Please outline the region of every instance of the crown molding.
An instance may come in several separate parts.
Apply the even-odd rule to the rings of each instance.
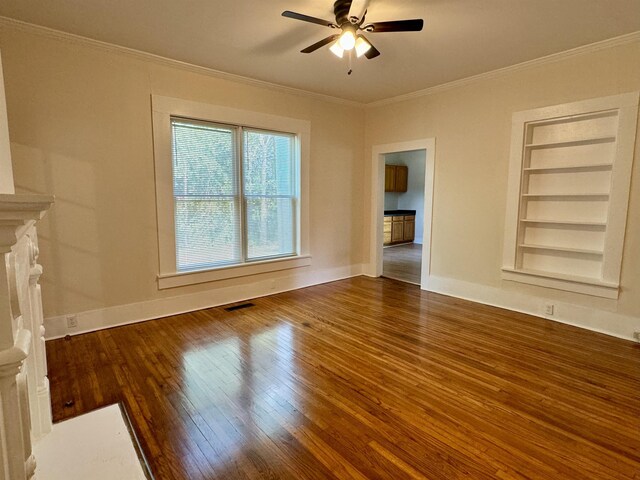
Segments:
[[[278,84],[218,70],[207,67],[189,63],[134,49],[42,26],[3,16],[0,16],[0,27],[6,27],[25,32],[76,44],[88,46],[104,51],[129,56],[140,60],[177,68],[187,71],[212,77],[287,94],[295,95],[347,106],[363,108],[366,104],[364,103]]]
[[[449,82],[431,87],[377,101],[367,103],[366,107],[373,108],[401,102],[446,91],[480,81],[503,76],[515,72],[547,64],[553,63],[576,56],[584,55],[602,50],[637,42],[640,42],[640,31],[636,31],[631,33],[571,49],[498,69]]]
[[[375,108],[438,93],[480,81],[506,75],[510,73],[560,61],[569,58],[640,41],[640,31],[638,31],[552,54],[498,69],[463,78],[412,92],[367,103],[355,101],[251,78],[177,60],[146,52],[117,45],[3,16],[0,16],[0,27],[6,27],[59,40],[88,46],[108,52],[126,55],[140,60],[177,68],[195,73],[287,94],[295,95],[347,106],[362,108]]]

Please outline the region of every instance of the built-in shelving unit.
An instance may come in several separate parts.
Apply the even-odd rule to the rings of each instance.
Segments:
[[[617,298],[632,156],[638,100],[636,93],[523,112],[514,115],[507,228],[505,235],[505,260],[503,270],[505,279]],[[545,279],[555,280],[548,284]]]

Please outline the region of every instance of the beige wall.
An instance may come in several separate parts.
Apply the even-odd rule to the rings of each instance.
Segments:
[[[159,291],[157,287],[158,255],[150,94],[156,94],[303,119],[311,122],[310,210],[312,267],[260,276],[277,280],[271,288],[279,290],[278,279],[288,277],[287,285],[296,285],[291,276],[299,276],[304,284],[328,271],[339,272],[343,266],[360,265],[364,229],[362,219],[364,115],[361,108],[229,81],[74,42],[50,38],[5,26],[0,32],[0,44],[4,65],[12,152],[16,184],[18,191],[56,194],[56,205],[39,227],[45,313],[47,317],[145,301],[255,282],[254,277]]]
[[[510,282],[501,281],[502,252],[512,114],[523,110],[632,91],[640,90],[640,42],[563,59],[556,62],[507,73],[417,98],[369,109],[367,113],[366,145],[367,175],[370,175],[372,145],[399,142],[431,137],[436,137],[435,180],[431,269],[432,275],[590,307],[640,318],[640,155],[640,148],[636,147],[636,153],[621,280],[622,290],[618,301],[614,301]],[[369,199],[370,188],[367,184],[364,198]],[[369,207],[364,224],[369,225]],[[367,256],[370,247],[365,236]]]
[[[0,47],[3,57],[14,170],[18,191],[55,194],[58,202],[40,227],[45,315],[52,316],[186,295],[205,305],[208,292],[242,290],[250,297],[253,282],[273,279],[276,290],[356,272],[360,264],[369,260],[371,146],[434,137],[437,143],[431,275],[512,294],[549,299],[611,313],[640,318],[640,148],[637,147],[622,272],[622,291],[618,302],[500,280],[511,120],[512,112],[640,89],[640,43],[618,46],[484,79],[415,99],[367,109],[222,79],[105,49],[5,26],[0,31]],[[310,218],[313,264],[310,268],[161,291],[157,290],[158,255],[150,103],[151,93],[309,120],[311,124]],[[129,316],[136,319],[137,311],[129,309]]]

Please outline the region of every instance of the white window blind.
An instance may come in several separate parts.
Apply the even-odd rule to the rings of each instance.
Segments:
[[[247,259],[254,259],[286,255],[292,255],[294,251],[295,190],[293,156],[293,136],[282,134],[249,130],[244,130],[244,143],[243,167],[247,244]]]
[[[172,117],[173,155],[173,185],[175,206],[176,266],[179,272],[242,263],[262,259],[296,255],[296,221],[297,181],[295,163],[295,135],[254,130]]]

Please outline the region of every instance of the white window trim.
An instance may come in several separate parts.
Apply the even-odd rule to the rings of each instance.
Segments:
[[[622,261],[636,132],[639,96],[638,91],[623,94],[513,113],[510,161],[503,256],[502,279],[612,299],[617,299],[619,294],[621,266]],[[618,124],[616,156],[612,170],[611,189],[605,239],[603,268],[601,279],[586,279],[569,275],[523,271],[516,268],[517,243],[520,209],[521,180],[522,176],[524,135],[526,122],[535,122],[544,120],[585,114],[614,109],[618,110]]]
[[[158,288],[162,289],[220,280],[307,266],[311,264],[311,257],[309,253],[309,171],[310,149],[310,122],[297,119],[162,96],[152,95],[153,132],[157,213],[159,258]],[[185,272],[179,272],[176,267],[176,248],[173,185],[171,116],[224,124],[237,125],[265,130],[292,133],[296,136],[300,177],[299,206],[296,221],[298,226],[297,239],[297,255],[279,258]]]

